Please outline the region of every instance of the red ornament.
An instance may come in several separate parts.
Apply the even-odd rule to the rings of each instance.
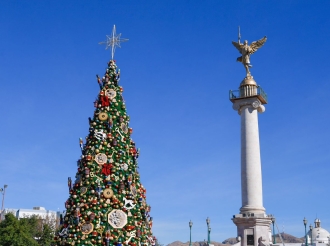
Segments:
[[[128,229],[126,230],[132,230],[136,227],[135,226],[129,225],[125,227]]]

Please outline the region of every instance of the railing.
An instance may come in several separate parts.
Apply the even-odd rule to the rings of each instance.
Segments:
[[[230,90],[229,93],[229,99],[233,102],[238,99],[247,98],[255,96],[257,96],[260,101],[265,104],[267,104],[268,100],[267,94],[264,91],[261,87],[256,87],[250,88],[244,87],[239,90]]]

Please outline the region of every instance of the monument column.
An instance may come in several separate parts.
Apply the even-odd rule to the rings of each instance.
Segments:
[[[254,213],[260,213],[264,212],[262,193],[262,176],[261,171],[260,148],[259,140],[258,117],[258,112],[263,113],[265,109],[258,97],[248,96],[248,97],[235,100],[233,107],[241,115],[241,180],[242,202],[241,213],[247,212]],[[251,80],[243,80],[244,84],[240,86],[241,90],[244,86],[255,87],[256,92],[258,88],[254,80],[250,79]],[[247,81],[249,84],[245,85]]]
[[[242,204],[239,214],[233,216],[233,221],[237,227],[237,238],[241,246],[264,246],[272,243],[270,226],[271,222],[271,217],[266,215],[263,205],[262,184],[262,178],[260,152],[258,120],[258,113],[263,113],[265,110],[264,104],[267,104],[267,96],[262,89],[253,78],[249,70],[251,66],[250,61],[250,56],[267,41],[266,37],[255,42],[252,42],[249,47],[247,40],[240,44],[240,33],[238,43],[232,42],[239,51],[243,55],[236,60],[242,62],[246,70],[246,76],[239,86],[239,90],[234,91],[230,90],[230,99],[233,104],[233,108],[237,111],[241,119],[241,192]]]

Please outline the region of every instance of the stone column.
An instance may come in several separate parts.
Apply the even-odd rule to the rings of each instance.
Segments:
[[[251,96],[235,100],[233,107],[238,112],[241,117],[241,174],[242,206],[240,209],[240,214],[234,215],[233,220],[237,227],[237,234],[239,238],[239,244],[242,246],[266,246],[271,244],[271,233],[270,228],[271,218],[265,214],[265,208],[263,207],[262,184],[262,178],[260,154],[259,134],[258,123],[258,112],[263,113],[265,108],[257,96]]]
[[[240,209],[241,214],[246,213],[255,213],[259,214],[265,212],[265,208],[263,207],[262,184],[261,162],[260,157],[259,131],[258,126],[258,112],[265,112],[265,108],[258,99],[257,97],[250,97],[248,98],[243,98],[238,100],[234,103],[233,108],[238,111],[241,117],[241,174],[242,206]]]

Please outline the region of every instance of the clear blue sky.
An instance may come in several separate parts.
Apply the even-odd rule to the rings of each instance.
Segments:
[[[142,182],[147,189],[147,201],[152,207],[151,213],[154,219],[154,234],[165,244],[178,240],[189,241],[189,219],[193,221],[193,241],[206,239],[206,216],[211,218],[211,240],[221,241],[236,235],[236,229],[231,220],[232,215],[238,213],[241,204],[240,195],[240,119],[228,98],[228,89],[236,89],[244,76],[244,67],[235,61],[239,54],[230,42],[237,39],[237,25],[241,26],[242,39],[253,41],[267,35],[268,41],[251,59],[254,78],[268,94],[269,100],[265,113],[259,116],[264,198],[264,203],[267,213],[275,214],[280,228],[296,236],[304,236],[303,217],[311,221],[318,215],[326,229],[330,230],[329,191],[330,161],[330,122],[328,100],[330,92],[329,54],[330,26],[330,1],[150,1],[13,1],[0,1],[0,76],[1,80],[0,99],[0,154],[1,158],[0,184],[8,184],[5,207],[14,208],[28,208],[42,206],[53,210],[62,209],[68,196],[67,177],[75,177],[76,161],[80,155],[78,139],[88,134],[88,119],[93,113],[93,102],[98,92],[95,74],[103,74],[111,54],[97,43],[106,39],[105,35],[110,33],[114,23],[117,27],[117,31],[130,40],[117,50],[115,58],[121,71],[121,84],[124,88],[124,96],[134,132],[132,137],[141,151],[139,163]]]

